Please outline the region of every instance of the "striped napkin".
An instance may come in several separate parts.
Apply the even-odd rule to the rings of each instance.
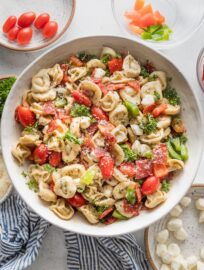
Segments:
[[[9,197],[0,207],[0,270],[18,270],[25,269],[34,262],[37,256],[44,237],[50,224],[41,218],[28,208],[24,201],[21,200],[19,196],[14,194]],[[148,263],[143,252],[136,242],[136,238],[131,234],[126,235],[113,238],[102,237],[96,238],[87,236],[83,236],[72,232],[64,231],[66,247],[68,252],[67,259],[67,269],[72,270],[150,270]]]

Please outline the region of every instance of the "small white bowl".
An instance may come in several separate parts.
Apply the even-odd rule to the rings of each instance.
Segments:
[[[128,233],[139,230],[148,226],[164,216],[175,206],[188,190],[194,180],[201,157],[203,141],[203,124],[201,111],[198,101],[187,80],[179,69],[163,55],[140,43],[120,37],[110,36],[97,36],[93,37],[87,37],[78,39],[65,43],[50,50],[31,63],[18,78],[7,99],[2,118],[2,127],[1,132],[2,150],[9,175],[17,191],[29,206],[42,217],[51,223],[64,229],[76,232],[77,233],[95,236],[113,236]],[[103,45],[111,47],[119,52],[130,53],[143,62],[147,59],[151,62],[153,62],[158,70],[164,70],[168,76],[173,78],[172,84],[178,91],[182,101],[183,107],[182,114],[188,134],[189,159],[186,163],[184,170],[174,178],[171,190],[168,195],[167,201],[152,211],[144,211],[138,216],[126,221],[116,222],[107,226],[102,224],[94,225],[89,224],[80,214],[76,214],[70,221],[60,220],[48,207],[45,203],[43,203],[33,191],[29,190],[21,173],[25,168],[19,167],[12,156],[11,150],[19,138],[20,132],[20,128],[14,117],[14,112],[16,107],[21,101],[22,94],[25,89],[29,89],[32,76],[37,73],[40,69],[50,67],[56,63],[68,58],[69,55],[85,50],[93,54],[99,54]]]

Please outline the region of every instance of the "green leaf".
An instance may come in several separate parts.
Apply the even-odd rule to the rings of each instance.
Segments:
[[[48,164],[44,164],[43,167],[44,169],[50,173],[51,173],[56,170],[54,167],[47,163]]]
[[[73,117],[87,116],[91,116],[90,110],[87,106],[78,104],[79,103],[75,103],[72,108],[71,111],[70,115]]]
[[[174,106],[179,105],[181,103],[180,98],[178,95],[177,91],[173,88],[169,87],[166,87],[168,88],[164,90],[163,93],[163,97],[167,99],[168,99],[169,103]]]
[[[170,190],[170,186],[171,188],[170,182],[167,180],[163,180],[161,184],[161,189],[165,192],[169,192]]]
[[[137,159],[137,155],[132,149],[131,150],[127,144],[121,144],[120,146],[122,149],[125,155],[125,161],[129,161],[132,162],[136,160]]]
[[[68,140],[75,143],[75,144],[79,144],[80,145],[81,144],[81,140],[79,139],[75,136],[69,131],[68,130],[64,136],[64,139],[67,140]]]
[[[10,78],[2,79],[0,81],[0,117],[1,117],[3,110],[6,99],[13,85],[16,80],[16,78],[14,77],[8,77]]]
[[[103,55],[101,59],[101,61],[105,64],[107,64],[111,57],[110,55],[106,54],[107,55]]]
[[[142,39],[147,40],[151,40],[152,38],[152,34],[148,32],[144,31],[141,35]]]
[[[33,178],[32,178],[25,184],[27,184],[29,189],[35,191],[33,192],[38,192],[39,188],[38,186],[38,182]]]
[[[149,77],[150,74],[144,66],[142,66],[141,69],[140,76],[144,77],[145,78]]]

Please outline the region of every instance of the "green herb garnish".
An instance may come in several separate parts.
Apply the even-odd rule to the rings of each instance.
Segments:
[[[172,30],[166,25],[152,25],[148,27],[143,29],[145,31],[141,34],[141,38],[145,40],[163,41],[168,40],[169,40],[169,36],[172,32]]]
[[[144,125],[143,122],[141,125],[140,123],[140,128],[143,129],[143,130],[145,134],[149,134],[155,131],[156,131],[157,127],[157,121],[151,114],[147,114],[147,121]]]
[[[39,122],[38,124],[38,122],[37,120],[33,126],[28,126],[24,128],[24,131],[28,133],[31,133],[35,130],[37,130]]]
[[[123,144],[119,146],[122,148],[122,149],[125,155],[125,161],[129,161],[132,162],[136,160],[137,158],[137,156],[135,152],[134,153],[132,149],[130,149],[130,148],[127,144]]]
[[[160,94],[156,91],[154,91],[154,98],[155,102],[159,101],[161,97],[160,98]]]
[[[38,186],[38,182],[33,178],[32,178],[25,184],[27,184],[29,189],[35,191],[33,192],[38,192],[39,188]]]
[[[143,66],[141,68],[140,76],[141,76],[145,78],[149,77],[150,74],[147,69]]]
[[[108,207],[102,206],[97,206],[97,208],[96,209],[99,215],[103,213],[106,209]]]
[[[148,80],[149,82],[154,81],[159,77],[155,74],[151,76],[149,76]]]
[[[161,189],[166,192],[169,192],[170,190],[171,185],[169,181],[167,180],[163,180],[161,184]]]
[[[174,106],[179,105],[181,103],[180,98],[178,95],[177,91],[173,88],[169,87],[167,89],[163,91],[163,97],[167,99],[168,99],[169,103]]]
[[[110,55],[106,54],[107,55],[104,55],[101,57],[101,61],[105,64],[107,64],[111,57]]]
[[[1,117],[3,110],[6,99],[13,85],[16,80],[16,78],[14,77],[8,77],[10,78],[1,79],[0,82],[0,117]]]
[[[70,113],[72,117],[88,116],[92,115],[90,114],[90,110],[87,106],[78,104],[79,103],[75,103],[72,108],[71,111],[71,113]]]
[[[58,108],[63,108],[66,104],[67,106],[67,100],[63,97],[57,97],[57,99],[55,101],[55,106]]]
[[[64,139],[67,140],[68,140],[75,143],[75,144],[79,144],[80,145],[81,144],[81,140],[79,139],[75,136],[69,131],[68,130],[64,136]]]
[[[80,52],[77,54],[77,56],[80,60],[84,62],[88,62],[89,60],[97,58],[95,55],[88,54],[84,51]]]
[[[50,173],[51,173],[56,170],[54,167],[47,163],[48,164],[44,164],[43,167],[44,169]]]

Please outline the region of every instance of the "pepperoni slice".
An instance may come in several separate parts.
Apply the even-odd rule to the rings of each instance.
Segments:
[[[153,163],[162,164],[167,164],[168,151],[167,150],[166,144],[162,143],[161,143],[157,145],[156,146],[153,150],[153,157],[154,155]]]
[[[135,174],[136,179],[142,179],[147,177],[151,175],[152,175],[152,161],[148,159],[140,159],[142,160],[137,160],[136,163],[136,176]]]
[[[44,114],[49,115],[55,115],[56,114],[56,110],[54,105],[52,101],[47,101],[49,102],[45,102],[43,106],[43,110]]]

